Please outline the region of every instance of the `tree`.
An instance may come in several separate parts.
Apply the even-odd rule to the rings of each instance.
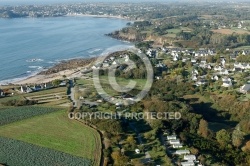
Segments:
[[[127,142],[131,145],[135,144],[136,142],[133,136],[131,135],[127,137]]]
[[[235,147],[239,148],[241,146],[244,139],[244,133],[238,130],[234,130],[232,134],[232,142]]]
[[[207,138],[209,133],[208,126],[208,124],[206,120],[202,119],[201,118],[199,125],[198,134],[205,138]]]
[[[246,144],[242,149],[244,152],[250,152],[250,141],[247,141]]]
[[[53,86],[57,87],[58,86],[60,85],[61,81],[62,80],[57,79],[52,81]]]
[[[127,165],[128,161],[129,163],[129,158],[126,156],[121,154],[120,151],[116,151],[112,152],[111,156],[114,161],[114,165],[117,166],[122,166]]]
[[[216,133],[216,138],[218,142],[219,142],[222,147],[224,147],[230,143],[231,137],[229,133],[230,132],[228,132],[224,129],[221,130]]]

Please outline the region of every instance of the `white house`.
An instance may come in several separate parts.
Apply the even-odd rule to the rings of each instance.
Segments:
[[[196,75],[192,75],[192,78],[190,78],[194,81],[197,81],[197,79]]]
[[[170,140],[169,143],[169,144],[173,145],[174,144],[180,144],[180,140],[178,139],[174,140]]]
[[[21,92],[24,93],[31,93],[32,91],[32,89],[31,88],[27,86],[25,87],[26,86],[21,86]]]
[[[119,62],[115,61],[113,61],[112,65],[119,65]]]
[[[190,151],[188,150],[176,150],[175,154],[180,155],[190,154]]]
[[[1,88],[0,90],[0,97],[1,97],[5,96],[4,92]]]
[[[196,160],[196,156],[194,155],[184,155],[184,160],[192,161]]]
[[[192,70],[192,74],[194,74],[198,75],[199,73],[197,69],[193,69],[195,70]]]
[[[100,67],[96,65],[94,65],[90,68],[95,69],[100,69]]]
[[[242,54],[242,55],[246,55],[245,51],[243,49]]]
[[[128,62],[129,60],[129,56],[126,54],[124,58],[125,58],[125,62]]]
[[[216,71],[221,71],[222,69],[222,67],[220,66],[215,66],[214,69]]]
[[[177,139],[176,135],[170,135],[172,136],[167,136],[167,140],[176,140]]]
[[[249,92],[250,92],[250,84],[246,84],[240,87],[240,91],[241,93],[245,93],[245,94]]]
[[[201,63],[206,64],[206,60],[204,58],[202,61],[201,59]]]
[[[222,66],[224,67],[226,62],[224,58],[222,58],[221,61]]]
[[[216,75],[214,76],[212,76],[211,79],[217,81],[218,81],[219,77]]]
[[[177,61],[178,59],[178,54],[173,56],[173,61]]]
[[[229,78],[222,78],[222,82],[223,82],[222,86],[225,87],[231,87],[232,85],[232,80]]]
[[[185,162],[181,162],[181,166],[195,166],[195,163],[192,161],[189,161]]]
[[[182,148],[183,146],[181,143],[179,144],[174,144],[171,146],[175,149]]]
[[[203,79],[200,79],[200,80],[196,82],[196,86],[204,85],[207,84],[207,81]]]
[[[108,62],[104,62],[102,66],[105,68],[109,67],[110,65]]]
[[[49,89],[53,87],[52,83],[48,82],[49,83],[45,83],[44,86],[45,89]]]
[[[221,75],[229,75],[229,73],[227,69],[222,69],[220,72]]]
[[[195,59],[191,59],[192,64],[193,63],[196,63],[198,61]]]
[[[113,57],[110,57],[110,59],[111,61],[115,60],[115,57],[111,56]]]

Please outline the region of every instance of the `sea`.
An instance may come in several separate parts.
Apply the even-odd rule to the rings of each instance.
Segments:
[[[35,18],[0,19],[0,85],[8,84],[14,82],[30,77],[64,60],[93,57],[133,47],[132,43],[117,40],[104,35],[127,26],[125,25],[130,21],[126,20],[113,18],[102,18],[82,16],[69,16],[67,17]]]

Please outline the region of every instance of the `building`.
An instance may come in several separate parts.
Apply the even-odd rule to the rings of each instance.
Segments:
[[[196,159],[196,156],[194,155],[184,155],[184,160],[193,161],[197,160]]]
[[[20,91],[23,93],[30,93],[34,91],[29,87],[27,86],[21,86]]]
[[[229,78],[222,78],[222,82],[223,82],[222,86],[225,87],[231,87],[232,85],[232,80]]]
[[[167,140],[176,140],[177,139],[176,135],[170,135],[172,136],[167,136]]]
[[[183,146],[181,143],[179,144],[174,144],[171,146],[175,149],[182,148]]]
[[[4,97],[5,95],[4,91],[1,89],[0,90],[0,97]]]
[[[174,144],[180,144],[180,140],[178,139],[174,140],[170,140],[169,143],[169,144],[173,145]]]
[[[188,161],[184,162],[181,162],[181,166],[195,166],[195,163],[192,161]]]
[[[175,154],[180,155],[190,154],[190,151],[188,150],[177,150],[175,153]]]
[[[243,85],[241,88],[240,86],[240,91],[241,93],[245,93],[245,94],[249,92],[250,92],[250,84],[247,84]]]

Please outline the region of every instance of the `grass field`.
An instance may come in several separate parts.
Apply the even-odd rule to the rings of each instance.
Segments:
[[[223,34],[227,34],[225,35],[230,34],[234,34],[232,33],[241,34],[246,34],[244,33],[249,34],[250,34],[250,32],[246,30],[242,29],[234,28],[230,29],[222,29],[212,30],[213,32]]]
[[[238,50],[245,50],[243,49],[247,50],[250,49],[250,46],[242,46],[235,49]]]
[[[146,79],[127,79],[119,77],[117,77],[115,78],[119,86],[124,87],[129,84],[129,81],[135,81],[136,83],[136,85],[134,89],[142,90],[146,83]],[[118,92],[111,87],[112,83],[109,82],[109,77],[107,76],[100,76],[100,82],[104,90],[105,91],[110,95],[114,95],[112,96],[118,95]],[[77,84],[81,86],[86,87],[91,90],[95,91],[96,90],[94,86],[93,79],[91,78],[85,79],[87,78],[79,78],[76,82]]]
[[[19,140],[36,145],[43,147],[45,147],[77,156],[89,159],[95,163],[92,165],[99,165],[101,154],[101,142],[99,134],[93,129],[89,127],[85,126],[79,122],[69,119],[64,111],[59,111],[57,112],[48,114],[20,121],[6,125],[0,127],[0,136],[14,139]]]

